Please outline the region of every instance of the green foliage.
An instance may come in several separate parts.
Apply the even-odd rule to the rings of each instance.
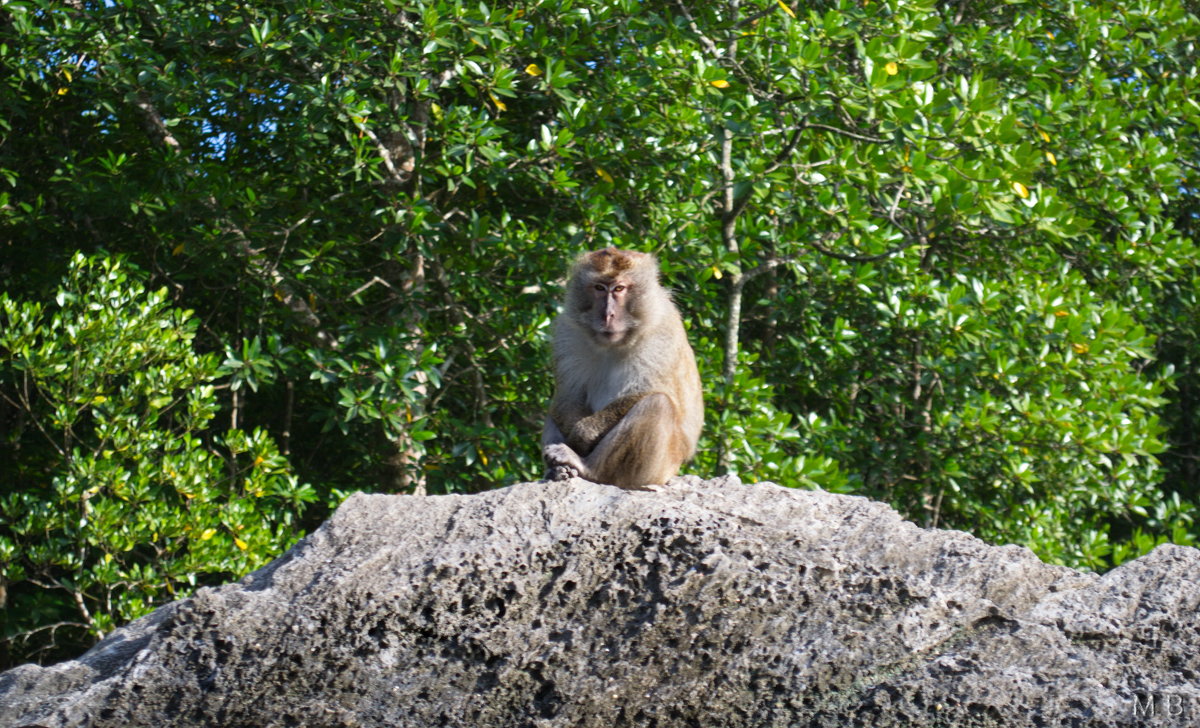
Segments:
[[[215,422],[280,443],[301,480],[317,484],[305,497],[243,498],[224,474],[223,499],[261,505],[266,522],[284,523],[306,498],[331,507],[348,491],[463,493],[539,477],[538,431],[548,394],[546,337],[568,260],[582,249],[613,245],[656,251],[687,320],[706,384],[707,430],[691,470],[883,498],[919,523],[970,530],[991,541],[1023,543],[1051,561],[1099,569],[1137,556],[1163,540],[1195,544],[1200,452],[1197,230],[1200,22],[1181,0],[938,3],[930,0],[701,3],[689,2],[531,3],[520,7],[438,0],[370,5],[332,1],[103,3],[14,0],[0,9],[0,264],[9,297],[47,306],[76,252],[117,251],[170,291],[172,305],[197,311],[192,387],[208,415],[151,422],[132,400],[142,427],[192,435],[182,450],[225,453],[244,446]],[[48,473],[86,461],[88,446],[29,448],[30,432],[63,433],[46,401],[0,413],[0,435],[20,463],[13,491],[49,504]],[[114,401],[81,410],[89,424],[128,406]],[[146,453],[122,467],[154,469],[164,456]],[[311,526],[326,512],[315,507],[298,526]],[[3,390],[19,403],[12,368]]]
[[[47,629],[98,636],[197,585],[222,582],[271,560],[297,538],[295,515],[316,496],[311,487],[300,485],[269,435],[261,429],[211,434],[218,405],[213,383],[221,374],[214,355],[197,355],[192,348],[197,323],[190,313],[170,306],[165,289],[147,292],[138,274],[115,259],[76,256],[51,306],[0,297],[0,393],[17,414],[18,427],[9,434],[18,447],[16,460],[4,466],[3,480],[23,486],[0,497],[0,583],[7,584],[9,604],[2,618],[3,637],[11,652],[36,655],[46,636],[30,639]]]
[[[1163,403],[1160,383],[1136,371],[1151,354],[1154,339],[1117,304],[1097,300],[1079,274],[1063,269],[1052,281],[1011,277],[1004,281],[966,278],[884,288],[874,307],[841,324],[855,335],[804,373],[801,385],[814,390],[831,371],[873,382],[849,401],[833,401],[828,409],[837,424],[822,449],[837,448],[854,461],[871,464],[857,474],[866,490],[885,493],[910,514],[920,514],[927,523],[969,524],[980,537],[1035,545],[1053,559],[1101,566],[1109,552],[1107,524],[1156,500],[1157,453],[1163,451],[1156,411]],[[884,357],[863,347],[887,342]],[[1096,534],[1083,543],[1076,534]]]

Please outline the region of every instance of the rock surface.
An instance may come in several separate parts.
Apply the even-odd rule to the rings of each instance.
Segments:
[[[232,585],[202,590],[116,632],[79,659],[47,668],[26,665],[0,675],[0,726],[440,726],[569,728],[630,726],[1195,725],[1200,719],[1200,550],[1166,546],[1102,577],[1044,564],[1025,548],[989,546],[964,533],[919,529],[885,506],[862,498],[685,477],[656,492],[629,492],[581,481],[524,484],[471,496],[420,497],[356,495],[324,525],[271,565]]]

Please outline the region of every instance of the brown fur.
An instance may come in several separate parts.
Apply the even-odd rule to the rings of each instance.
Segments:
[[[606,249],[593,252],[585,256],[587,267],[591,268],[598,277],[605,278],[614,278],[623,273],[629,271],[644,254],[633,251],[621,251],[611,247]]]
[[[630,409],[646,396],[645,392],[620,397],[596,413],[577,418],[571,424],[565,424],[566,443],[579,454],[585,456],[590,453],[604,436],[627,414]]]
[[[693,453],[703,421],[703,404],[698,370],[677,309],[658,281],[658,265],[652,255],[610,248],[580,255],[572,269],[563,313],[556,323],[554,336],[556,388],[543,436],[544,458],[552,475],[575,474],[591,480],[632,488],[667,481]]]

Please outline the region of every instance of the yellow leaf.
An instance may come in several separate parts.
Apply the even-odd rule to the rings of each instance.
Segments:
[[[719,280],[724,276],[718,265],[714,264],[712,267],[712,272],[714,277]]]
[[[530,63],[532,64],[527,65],[525,69],[526,74],[533,76],[540,76],[543,72],[537,64]]]
[[[897,63],[893,61],[886,64],[885,69],[886,73],[891,76],[897,75],[899,71],[899,67]]]
[[[484,466],[487,466],[489,463],[488,459],[484,453],[480,452],[479,455],[481,461]]]
[[[777,0],[779,7],[785,11],[788,15],[794,19],[796,18],[795,12],[786,4],[781,0]]]
[[[614,178],[606,171],[602,168],[597,167],[595,170],[596,174],[604,181],[611,184],[614,183]]]
[[[216,529],[212,528],[208,528],[201,533],[200,538],[203,542],[211,539],[216,533]]]
[[[1064,317],[1069,316],[1069,312],[1062,310],[1057,310],[1054,315],[1059,318],[1063,318]]]
[[[177,256],[182,254],[185,250],[185,244],[181,242],[176,246],[172,249],[172,255]]]
[[[722,89],[729,87],[730,84],[724,80],[715,80],[710,82],[710,86],[711,85],[717,88]]]
[[[235,537],[234,541],[236,546],[241,550],[246,551],[249,545],[243,540],[239,538]]]
[[[1023,199],[1027,199],[1030,193],[1027,187],[1021,183],[1014,181],[1012,184],[1012,188],[1017,195]]]
[[[92,400],[92,404],[102,404],[107,401],[107,397],[103,395],[96,395]]]
[[[1045,156],[1047,160],[1051,165],[1055,166],[1057,165],[1057,161],[1055,156],[1052,152],[1046,151]]]
[[[64,87],[57,89],[57,94],[61,96],[62,95],[66,95],[69,91],[69,89],[65,87]]]
[[[1084,343],[1072,343],[1072,349],[1078,354],[1084,354],[1088,352],[1089,348],[1088,344]]]
[[[65,68],[63,71],[63,73],[68,82],[73,82],[73,76],[70,70]]]
[[[1045,130],[1039,130],[1039,134],[1043,140],[1048,143],[1052,140],[1049,135]]]
[[[266,461],[265,460],[261,455],[255,458],[253,466],[256,467]]]
[[[352,116],[352,120],[357,124],[362,124],[366,122],[366,117],[360,116],[354,115],[356,116]]]
[[[489,96],[493,102],[500,111],[507,111],[507,106],[493,93],[489,92]]]

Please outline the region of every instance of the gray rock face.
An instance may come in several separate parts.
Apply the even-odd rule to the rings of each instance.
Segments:
[[[1200,551],[1168,546],[1102,577],[1044,564],[1022,547],[991,547],[964,533],[919,529],[882,504],[855,497],[684,477],[657,492],[629,492],[581,481],[525,484],[472,496],[418,497],[358,495],[347,501],[327,523],[280,559],[236,584],[201,591],[116,632],[79,659],[48,668],[24,666],[0,675],[0,726],[466,726],[477,727],[752,726],[1195,725],[1200,719]]]

